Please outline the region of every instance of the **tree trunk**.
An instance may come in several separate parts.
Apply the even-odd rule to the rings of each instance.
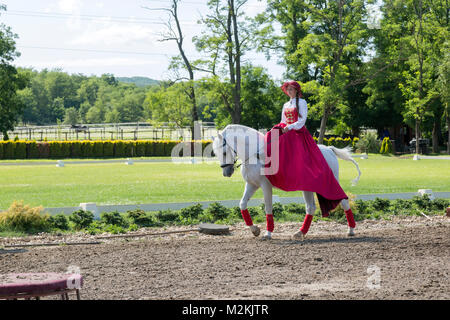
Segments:
[[[352,128],[352,135],[355,136],[359,137],[360,132],[360,128],[357,126],[353,127]]]
[[[450,114],[448,114],[446,118],[447,122],[447,126],[448,130],[447,135],[448,133],[447,146],[447,154],[449,154],[450,156]]]
[[[432,152],[435,153],[439,153],[439,138],[440,124],[440,120],[439,118],[435,116],[434,121],[432,133]]]
[[[419,154],[419,147],[420,131],[420,124],[419,119],[416,119],[415,124],[415,129],[416,145],[416,154]]]
[[[330,109],[329,107],[325,107],[324,114],[321,120],[320,131],[318,142],[318,144],[323,144],[326,127],[328,118],[329,118],[330,113]]]

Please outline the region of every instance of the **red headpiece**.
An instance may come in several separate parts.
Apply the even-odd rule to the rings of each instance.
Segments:
[[[295,81],[286,81],[281,87],[281,88],[286,95],[288,95],[287,90],[287,88],[288,86],[292,86],[300,93],[300,97],[302,97],[301,87],[299,83]]]

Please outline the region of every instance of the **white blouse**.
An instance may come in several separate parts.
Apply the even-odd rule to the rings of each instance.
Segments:
[[[301,116],[302,117],[299,116],[297,121],[287,126],[288,129],[291,130],[293,129],[298,130],[302,128],[305,125],[307,117],[307,112],[308,112],[306,100],[300,98],[299,101],[299,112]],[[281,122],[286,124],[285,109],[285,108],[290,107],[296,108],[296,99],[298,98],[292,98],[292,99],[284,104],[282,110]]]

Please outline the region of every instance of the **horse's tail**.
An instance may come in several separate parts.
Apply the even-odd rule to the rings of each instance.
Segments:
[[[360,178],[361,174],[358,163],[352,158],[351,153],[351,148],[350,146],[340,149],[333,146],[329,146],[330,149],[334,152],[337,157],[343,160],[350,161],[355,165],[358,172],[358,177],[352,180],[352,186],[356,186]]]

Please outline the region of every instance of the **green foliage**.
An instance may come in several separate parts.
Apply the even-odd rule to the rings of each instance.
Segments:
[[[379,153],[382,154],[392,154],[393,152],[393,148],[392,143],[389,138],[390,137],[385,137],[382,142],[381,147]]]
[[[113,225],[123,227],[129,226],[128,225],[125,219],[119,212],[115,211],[113,212],[102,212],[100,216],[100,220],[107,225]]]
[[[143,227],[159,227],[167,225],[192,225],[204,222],[236,223],[242,221],[241,210],[237,206],[229,209],[217,202],[213,203],[205,210],[200,210],[199,204],[185,208],[179,211],[171,210],[163,210],[147,213],[140,209],[128,211],[125,215],[117,212],[102,212],[100,220],[93,220],[93,214],[88,211],[78,210],[68,217],[63,214],[53,215],[41,214],[42,208],[31,208],[15,201],[8,211],[0,213],[0,229],[1,233],[16,232],[32,233],[41,232],[49,232],[53,230],[75,231],[82,230],[90,234],[97,234],[106,232],[114,234],[136,231]],[[450,205],[450,201],[445,199],[430,200],[428,196],[417,196],[410,200],[397,199],[392,201],[385,199],[377,198],[371,201],[353,200],[354,197],[350,194],[350,204],[356,221],[367,219],[389,219],[393,215],[418,215],[420,211],[424,211],[428,214],[441,214]],[[301,221],[305,214],[305,206],[297,203],[288,204],[283,206],[279,203],[275,203],[273,213],[276,221]],[[331,214],[329,218],[320,218],[320,210],[316,210],[315,220],[337,221],[344,224],[346,220],[343,210],[336,208]],[[263,205],[248,208],[254,223],[265,223],[266,219]]]
[[[158,226],[159,224],[156,219],[156,217],[150,214],[145,213],[145,211],[138,209],[134,210],[127,211],[127,216],[132,222],[134,224],[141,227],[147,227]]]
[[[356,144],[356,148],[360,149],[362,151],[360,152],[369,153],[378,153],[380,150],[380,142],[381,141],[377,140],[377,136],[376,133],[372,132],[367,132],[361,136],[359,140]]]
[[[276,218],[283,217],[284,215],[285,214],[283,205],[280,202],[276,202],[272,204],[272,213],[275,219]],[[265,205],[263,202],[260,206],[261,211],[265,213]]]
[[[424,210],[430,210],[432,207],[432,201],[428,195],[426,194],[422,195],[424,196],[417,195],[419,196],[414,196],[412,199],[412,203],[418,208]]]
[[[52,229],[67,230],[69,230],[69,221],[66,215],[64,214],[57,214],[49,217],[48,221]]]
[[[165,223],[172,223],[172,224],[176,223],[180,221],[180,215],[178,212],[168,209],[166,210],[160,210],[156,213],[156,217],[160,222]]]
[[[203,213],[203,209],[201,204],[199,202],[198,204],[187,207],[180,210],[180,216],[184,218],[188,218],[195,219],[197,218]]]
[[[14,126],[23,112],[24,106],[18,95],[18,91],[23,90],[27,85],[29,80],[26,74],[18,72],[16,68],[12,65],[13,60],[20,55],[16,50],[15,40],[18,36],[12,32],[11,29],[3,24],[0,24],[0,115],[0,131],[3,135],[4,141],[9,139],[7,132],[14,129]],[[6,7],[0,6],[0,12],[6,9]]]
[[[74,212],[69,216],[69,220],[74,223],[75,229],[75,230],[79,230],[87,228],[94,220],[94,215],[91,211],[87,211],[83,210],[79,210]]]
[[[221,220],[226,218],[230,216],[231,212],[230,209],[229,209],[217,202],[214,202],[209,205],[205,211],[206,214],[211,216],[214,220]]]
[[[284,209],[287,214],[290,215],[299,215],[306,214],[306,209],[305,205],[296,203],[291,203],[284,205]]]
[[[385,211],[389,208],[390,204],[390,201],[386,199],[382,199],[378,197],[376,197],[373,201],[371,205],[372,207],[373,208],[378,211]]]
[[[9,210],[0,213],[0,230],[5,231],[16,231],[28,233],[33,233],[49,231],[50,224],[49,223],[49,214],[42,214],[43,208],[39,207],[32,208],[27,205],[23,205],[23,201],[14,201],[8,209]]]

